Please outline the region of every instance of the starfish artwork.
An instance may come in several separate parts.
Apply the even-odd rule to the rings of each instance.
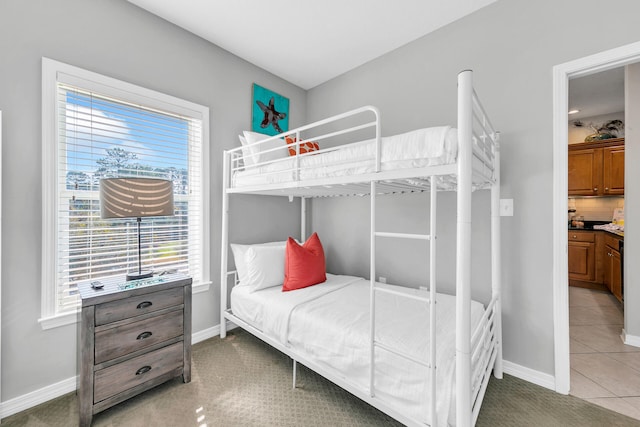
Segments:
[[[252,91],[251,110],[252,108],[251,130],[255,132],[272,136],[284,133],[289,130],[290,108],[290,100],[287,98],[271,90],[254,83]]]
[[[261,128],[267,128],[270,124],[278,133],[282,133],[283,131],[277,122],[286,118],[287,114],[283,112],[280,112],[275,109],[275,101],[274,97],[271,97],[268,106],[261,101],[256,99],[256,103],[264,114],[264,117],[260,125]]]

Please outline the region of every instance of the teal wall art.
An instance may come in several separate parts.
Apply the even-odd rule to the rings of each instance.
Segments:
[[[289,99],[261,86],[253,83],[252,106],[252,131],[270,135],[276,135],[288,131],[289,127]]]

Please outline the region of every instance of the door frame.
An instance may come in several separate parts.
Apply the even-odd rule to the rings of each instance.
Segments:
[[[558,65],[553,67],[553,260],[554,357],[555,363],[555,391],[568,395],[570,386],[569,312],[568,299],[568,231],[567,226],[568,190],[568,83],[570,78],[576,78],[616,68],[640,61],[640,41]]]
[[[2,340],[2,323],[1,321],[2,317],[1,313],[2,309],[2,283],[1,278],[2,274],[1,269],[2,264],[1,260],[2,234],[2,169],[2,110],[0,110],[0,378],[2,378],[2,362],[1,358]],[[0,424],[3,414],[2,406],[2,402],[1,383],[0,385]]]

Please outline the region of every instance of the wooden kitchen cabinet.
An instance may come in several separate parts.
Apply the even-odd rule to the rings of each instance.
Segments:
[[[618,300],[622,302],[622,275],[621,273],[622,265],[620,253],[616,249],[611,249],[607,269],[608,285],[611,292]]]
[[[622,260],[620,252],[618,251],[620,238],[604,231],[578,230],[569,230],[568,237],[568,257],[569,285],[601,290],[609,290],[618,300],[622,301],[623,293],[622,266]]]
[[[605,195],[624,195],[625,153],[624,145],[620,146],[607,147],[603,149],[603,186]]]
[[[617,138],[602,141],[574,144],[569,144],[568,159],[568,196],[589,196],[624,195],[624,138]]]
[[[585,282],[596,282],[596,247],[595,232],[583,231],[575,231],[571,230],[569,233],[568,250],[568,266],[570,283],[573,280]]]
[[[618,251],[619,245],[619,239],[609,235],[607,235],[604,240],[604,284],[615,297],[620,301],[622,301],[622,261],[620,252]]]

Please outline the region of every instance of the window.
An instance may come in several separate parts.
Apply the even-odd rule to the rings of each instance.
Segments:
[[[179,271],[192,276],[195,290],[199,285],[208,286],[209,267],[208,258],[208,157],[207,153],[208,109],[204,107],[103,76],[43,58],[43,285],[42,319],[44,328],[74,321],[78,305],[77,282],[119,276],[138,268],[137,224],[135,219],[100,219],[99,179],[115,177],[152,177],[168,179],[173,182],[175,215],[170,217],[143,218],[141,225],[143,268],[157,271]]]

